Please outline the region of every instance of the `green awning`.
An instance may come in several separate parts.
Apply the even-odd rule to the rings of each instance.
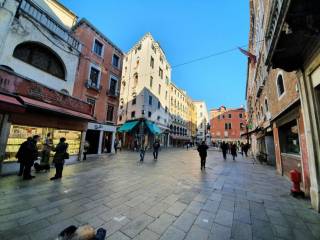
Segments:
[[[146,124],[149,129],[152,133],[156,135],[161,134],[161,131],[160,128],[157,126],[158,125],[150,121],[146,121]]]
[[[118,130],[118,132],[128,132],[132,130],[138,123],[140,121],[130,121],[132,122],[127,122],[122,125]]]

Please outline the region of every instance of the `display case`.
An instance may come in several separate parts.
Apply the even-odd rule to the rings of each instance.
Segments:
[[[53,133],[53,143],[55,147],[59,142],[59,139],[63,137],[66,138],[66,143],[68,143],[68,148],[67,153],[68,151],[69,155],[75,155],[79,154],[80,149],[81,137],[81,132],[77,131],[59,130],[54,130]]]

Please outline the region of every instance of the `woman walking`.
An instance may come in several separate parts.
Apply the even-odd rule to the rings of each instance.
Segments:
[[[53,160],[54,165],[55,163],[56,172],[55,176],[50,179],[51,180],[61,179],[62,177],[63,168],[65,160],[69,158],[67,151],[68,145],[69,144],[65,143],[66,139],[64,138],[60,138],[60,141],[56,147],[56,148],[52,150],[56,152],[55,153]]]
[[[234,142],[233,145],[232,143],[230,148],[231,154],[232,155],[234,162],[237,155],[237,146]]]
[[[205,169],[206,160],[207,154],[207,149],[209,148],[205,143],[205,141],[201,141],[203,142],[198,146],[197,150],[198,150],[201,161],[201,170],[204,169]]]

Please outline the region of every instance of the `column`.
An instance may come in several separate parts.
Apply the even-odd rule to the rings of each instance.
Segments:
[[[104,132],[102,129],[100,132],[99,139],[98,154],[101,154],[102,153],[102,149],[103,137]]]
[[[116,153],[114,152],[114,148],[115,134],[117,133],[113,132],[112,131],[112,135],[111,146],[111,153]]]
[[[78,157],[78,161],[82,161],[83,157],[84,146],[86,137],[86,131],[82,131],[81,136],[80,149]]]
[[[6,115],[3,115],[2,120],[0,123],[1,124],[0,135],[0,173],[1,175],[2,163],[4,159],[5,153],[5,152],[7,141],[8,138],[10,133],[11,124],[12,123],[8,122],[9,115],[8,114],[4,114]]]

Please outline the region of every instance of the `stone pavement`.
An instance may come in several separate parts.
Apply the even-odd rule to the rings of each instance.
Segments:
[[[220,152],[209,151],[206,170],[201,173],[199,156],[195,150],[174,149],[161,151],[157,163],[152,160],[151,153],[147,153],[144,164],[137,163],[138,153],[122,152],[117,155],[91,160],[66,167],[62,181],[51,182],[47,180],[54,172],[38,174],[35,180],[24,182],[14,175],[0,179],[0,239],[41,240],[54,239],[61,230],[72,224],[76,225],[88,223],[97,228],[102,226],[108,230],[108,239],[113,240],[141,239],[148,240],[171,240],[194,239],[198,240],[229,239],[257,240],[284,239],[320,239],[320,215],[309,208],[309,201],[293,199],[289,194],[290,183],[284,178],[276,175],[275,170],[271,167],[253,164],[252,160],[239,157],[235,163],[230,158],[224,163]]]

